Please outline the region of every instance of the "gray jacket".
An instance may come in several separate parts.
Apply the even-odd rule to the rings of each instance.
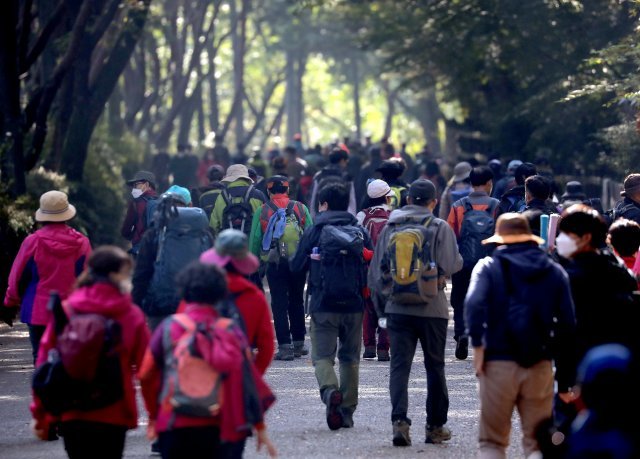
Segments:
[[[407,220],[419,224],[432,214],[428,208],[414,205],[407,205],[399,209],[395,210],[391,213],[388,225],[381,232],[378,239],[368,273],[368,284],[373,294],[374,299],[381,298],[383,274],[389,274],[382,272],[382,260],[392,232],[395,225],[400,225]],[[448,277],[462,269],[463,261],[459,253],[454,232],[445,221],[435,217],[428,229],[430,236],[431,257],[437,264],[440,276]],[[424,317],[443,318],[448,319],[449,315],[448,307],[449,305],[444,290],[441,290],[434,301],[424,305],[406,305],[394,303],[391,298],[387,299],[384,314],[393,313]],[[375,304],[379,311],[383,309],[380,304]]]

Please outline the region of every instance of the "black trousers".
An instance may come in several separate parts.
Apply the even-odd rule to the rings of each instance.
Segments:
[[[304,317],[304,297],[305,273],[291,272],[288,263],[285,261],[278,264],[272,263],[268,264],[266,273],[271,295],[271,306],[274,322],[275,331],[278,344],[289,344],[293,341],[303,341],[306,333]]]
[[[122,459],[125,443],[126,431],[127,427],[104,423],[85,421],[68,421],[61,424],[61,433],[63,437],[65,450],[70,459],[84,459],[88,458],[103,459]]]
[[[161,455],[163,459],[201,459],[222,458],[223,456],[220,445],[220,431],[218,427],[212,426],[200,427],[179,428],[160,433],[158,439],[158,443]]]
[[[33,361],[35,366],[38,354],[40,342],[46,330],[46,326],[38,325],[28,325],[29,337],[32,348]]]
[[[427,416],[427,424],[433,426],[441,426],[447,422],[449,400],[444,368],[445,345],[448,319],[419,317],[399,314],[389,314],[387,320],[387,330],[389,335],[391,348],[390,377],[389,385],[392,407],[392,422],[401,419],[407,419],[408,405],[408,385],[411,368],[418,340],[421,344],[424,353],[427,384],[426,412]]]
[[[460,271],[452,275],[451,303],[454,313],[454,337],[456,340],[460,337],[465,335],[464,308],[464,302],[470,284],[472,269],[474,268],[465,268]]]

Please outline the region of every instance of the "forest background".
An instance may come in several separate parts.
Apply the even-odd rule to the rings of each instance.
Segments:
[[[587,180],[612,177],[618,180],[638,164],[640,149],[637,119],[640,62],[638,1],[625,0],[164,0],[6,0],[0,7],[0,290],[21,239],[33,228],[33,212],[40,194],[52,188],[67,191],[79,212],[74,224],[96,244],[123,243],[118,234],[127,195],[123,180],[161,151],[176,152],[176,145],[190,143],[198,154],[215,142],[224,143],[232,152],[283,148],[299,132],[305,145],[324,144],[344,137],[359,140],[370,134],[375,142],[385,136],[414,155],[425,147],[447,165],[468,157],[534,160],[547,157],[557,173]]]

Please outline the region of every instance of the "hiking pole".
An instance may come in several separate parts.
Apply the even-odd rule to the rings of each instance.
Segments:
[[[309,305],[309,296],[310,298],[309,286],[308,282],[309,274],[307,274],[305,281],[306,288],[305,289],[304,310],[305,318],[307,318],[310,316]]]

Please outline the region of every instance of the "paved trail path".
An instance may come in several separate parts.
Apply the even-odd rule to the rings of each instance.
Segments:
[[[446,370],[450,397],[449,426],[453,433],[452,440],[442,445],[425,445],[424,437],[426,381],[421,349],[416,352],[409,388],[413,446],[406,448],[394,448],[391,444],[390,403],[388,393],[389,364],[375,361],[362,361],[360,368],[360,392],[359,405],[354,417],[355,428],[329,432],[324,419],[324,407],[320,401],[312,365],[308,357],[290,362],[274,362],[269,370],[267,379],[279,399],[267,416],[268,430],[282,458],[382,458],[393,457],[470,458],[476,455],[479,406],[472,360],[462,361],[455,360],[451,320],[446,355]],[[50,459],[66,457],[61,441],[47,443],[36,440],[31,433],[28,407],[30,400],[29,382],[31,374],[30,349],[26,327],[20,324],[12,329],[0,325],[0,459]],[[149,447],[144,435],[144,427],[128,433],[125,458],[148,458]],[[518,420],[515,416],[509,457],[522,457],[522,451],[519,442]],[[255,453],[255,444],[250,439],[245,457],[267,457]],[[147,423],[143,413],[140,422],[142,426]]]

